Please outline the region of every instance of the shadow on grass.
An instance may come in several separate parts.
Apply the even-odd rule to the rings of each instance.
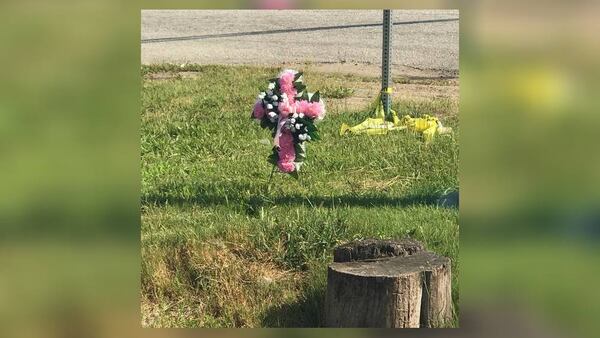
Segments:
[[[222,196],[207,194],[199,194],[190,198],[171,197],[156,195],[150,195],[142,198],[143,205],[178,205],[182,206],[191,204],[207,206],[245,206],[247,212],[250,214],[257,212],[261,207],[265,207],[277,205],[282,206],[301,206],[325,208],[331,208],[351,206],[352,207],[405,207],[419,205],[436,205],[440,195],[431,193],[433,194],[417,194],[398,197],[379,195],[353,195],[349,194],[329,196],[304,196],[297,194],[274,197],[258,194],[249,197],[231,196]]]
[[[325,296],[325,288],[315,288],[313,287],[303,294],[297,301],[269,308],[265,313],[262,322],[262,327],[273,328],[300,328],[323,327],[325,318],[324,314]]]
[[[400,197],[395,197],[379,195],[364,196],[350,195],[342,195],[326,197],[322,196],[309,196],[293,195],[277,197],[271,199],[265,196],[257,195],[250,198],[246,203],[247,207],[246,209],[249,214],[257,213],[261,207],[267,207],[273,205],[281,205],[296,206],[300,205],[310,207],[328,208],[345,207],[382,207],[386,206],[395,207],[405,207],[417,205],[435,205],[438,198],[438,195],[411,195]]]
[[[384,207],[396,207],[401,208],[413,206],[422,206],[435,205],[448,208],[458,208],[458,191],[453,191],[449,193],[425,189],[421,191],[401,196],[388,195],[383,192],[376,192],[368,194],[362,194],[345,193],[331,196],[292,194],[272,196],[263,189],[257,191],[256,187],[240,182],[231,182],[225,183],[216,181],[208,183],[197,183],[192,188],[184,197],[176,193],[187,190],[184,184],[172,182],[159,187],[148,194],[142,195],[142,205],[150,205],[161,206],[165,205],[184,206],[194,205],[205,206],[222,206],[233,207],[240,211],[245,210],[248,215],[256,215],[263,207],[278,206],[300,206],[320,208],[357,207],[371,208]]]
[[[194,187],[190,197],[170,196],[172,191],[179,191],[183,189],[175,184],[160,187],[156,192],[142,196],[142,205],[188,205],[193,204],[207,206],[244,206],[251,212],[262,207],[277,205],[297,206],[302,205],[310,207],[331,208],[350,206],[355,207],[381,207],[385,206],[400,207],[406,207],[416,205],[435,205],[440,197],[441,193],[429,192],[399,196],[391,196],[380,193],[361,195],[351,193],[327,196],[294,194],[271,196],[261,191],[251,195],[241,193],[252,191],[253,187],[242,184],[231,184],[225,187],[216,184],[198,185]],[[217,193],[224,190],[230,193]]]

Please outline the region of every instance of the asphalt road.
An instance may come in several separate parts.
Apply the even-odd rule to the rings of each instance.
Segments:
[[[376,70],[381,61],[382,19],[382,10],[299,10],[295,11],[249,10],[143,10],[141,20],[141,60],[143,64],[167,62],[175,63],[280,65],[284,64],[307,63],[330,65],[354,65],[354,68],[369,67]],[[439,76],[457,76],[459,63],[459,14],[457,10],[393,10],[392,56],[393,70],[397,72],[425,72]]]

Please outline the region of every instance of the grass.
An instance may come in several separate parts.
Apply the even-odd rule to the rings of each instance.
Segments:
[[[141,132],[142,187],[142,314],[144,327],[313,327],[323,325],[323,302],[326,283],[326,266],[331,260],[331,250],[335,245],[349,240],[369,237],[384,238],[413,237],[423,242],[429,249],[453,259],[453,299],[458,308],[459,259],[458,254],[458,210],[436,207],[434,202],[445,189],[458,187],[458,121],[455,114],[444,115],[443,122],[456,130],[452,137],[440,137],[427,146],[417,134],[400,132],[381,137],[340,137],[337,133],[342,122],[352,124],[362,121],[367,113],[363,110],[328,115],[320,124],[322,140],[308,145],[308,159],[298,180],[277,172],[269,185],[271,166],[268,162],[270,133],[248,118],[257,93],[280,69],[269,68],[184,65],[159,65],[142,67]],[[456,103],[437,98],[430,102],[396,102],[394,108],[401,113],[434,114],[447,113]],[[310,89],[352,87],[352,78],[348,76],[305,72],[305,81]],[[157,81],[153,74],[168,74]],[[183,72],[194,72],[194,76],[181,76]],[[352,94],[345,88],[341,96]]]
[[[322,93],[324,98],[333,98],[337,99],[350,97],[354,93],[354,89],[339,85],[335,85],[333,86],[329,86],[322,89]]]

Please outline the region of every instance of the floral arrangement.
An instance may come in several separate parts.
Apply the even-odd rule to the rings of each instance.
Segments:
[[[315,122],[322,120],[326,112],[324,104],[319,92],[309,93],[303,81],[303,74],[294,70],[286,69],[280,73],[278,77],[270,80],[267,89],[259,93],[252,112],[252,117],[259,122],[263,128],[271,129],[274,139],[273,153],[269,157],[269,162],[273,163],[282,172],[286,173],[297,174],[306,157],[306,143],[320,138]]]

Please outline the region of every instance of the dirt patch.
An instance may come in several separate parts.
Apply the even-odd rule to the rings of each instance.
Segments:
[[[399,83],[393,85],[392,101],[422,101],[422,102],[442,99],[449,100],[457,105],[459,100],[459,91],[458,80],[452,80],[449,85],[446,81],[441,85],[437,84]],[[378,82],[359,81],[346,84],[353,88],[354,92],[351,96],[341,99],[327,98],[328,110],[332,113],[337,113],[360,110],[363,110],[371,104],[377,96],[380,90],[380,85]],[[452,111],[446,114],[451,114],[456,112]]]
[[[378,63],[361,63],[333,62],[331,63],[282,63],[279,67],[288,68],[309,70],[315,72],[331,73],[346,74],[350,74],[358,76],[378,78],[381,76],[381,65]],[[423,69],[401,65],[392,65],[391,69],[391,73],[393,77],[400,76],[415,79],[454,79],[458,78],[458,71],[430,69]]]
[[[171,79],[178,78],[179,73],[171,72],[152,72],[144,75],[144,79],[147,80],[167,80]]]

